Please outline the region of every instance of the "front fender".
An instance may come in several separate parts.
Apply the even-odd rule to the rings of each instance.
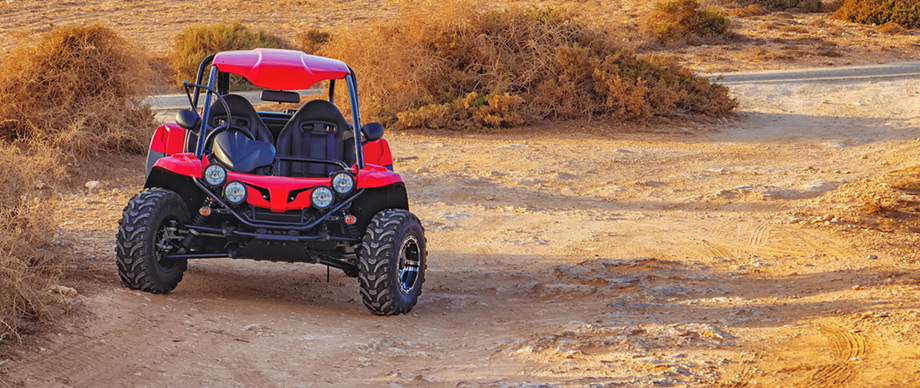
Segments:
[[[186,130],[180,127],[176,123],[170,122],[161,125],[157,128],[151,140],[149,150],[157,152],[168,156],[169,155],[185,152],[185,144]]]
[[[378,139],[380,140],[365,142],[362,148],[365,164],[372,164],[381,166],[391,171],[393,170],[393,162],[389,145],[385,139]]]
[[[357,188],[362,189],[382,187],[396,184],[400,184],[403,182],[400,175],[382,166],[368,163],[369,164],[365,164],[365,168],[359,171],[356,179],[357,181]]]
[[[202,162],[189,153],[174,154],[174,155],[157,160],[147,177],[143,188],[163,188],[176,192],[182,198],[186,200],[186,204],[190,215],[194,215],[204,200],[204,193],[194,184],[193,179],[201,176],[201,168]]]
[[[401,181],[387,186],[366,189],[365,193],[353,201],[351,211],[358,219],[358,228],[363,234],[371,220],[378,212],[388,209],[400,209],[409,210],[408,197],[405,186]]]
[[[190,153],[181,153],[158,159],[153,165],[152,170],[163,170],[178,175],[192,177],[201,177],[202,167],[202,160],[195,158],[194,154]]]

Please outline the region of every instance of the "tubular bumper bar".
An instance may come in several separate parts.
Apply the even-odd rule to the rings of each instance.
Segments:
[[[327,210],[319,217],[305,224],[292,224],[273,222],[268,221],[258,222],[253,221],[242,215],[227,204],[221,196],[213,192],[197,178],[192,178],[193,182],[207,195],[223,207],[232,215],[245,225],[255,229],[275,229],[301,231],[312,229],[341,209],[348,205],[356,198],[363,194],[363,190],[359,190],[351,196]],[[189,226],[190,230],[193,227]]]

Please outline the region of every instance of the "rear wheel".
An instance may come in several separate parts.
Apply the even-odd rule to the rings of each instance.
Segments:
[[[142,191],[133,197],[123,211],[116,238],[116,262],[119,275],[124,285],[130,288],[163,295],[174,289],[181,280],[187,265],[187,259],[170,259],[165,256],[178,251],[176,229],[188,221],[188,213],[185,203],[179,195],[172,191],[158,188]]]
[[[403,209],[388,209],[377,214],[368,225],[359,254],[359,275],[360,291],[364,305],[373,313],[379,315],[392,315],[408,313],[417,302],[424,279],[427,252],[424,231],[417,217]]]

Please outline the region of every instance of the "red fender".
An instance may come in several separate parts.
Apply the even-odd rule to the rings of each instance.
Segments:
[[[202,160],[196,159],[194,153],[178,153],[170,156],[158,159],[152,168],[157,169],[162,169],[179,175],[193,177],[201,177],[202,169]]]
[[[365,143],[362,148],[363,150],[364,160],[366,164],[371,164],[381,166],[390,170],[393,170],[393,162],[388,142],[384,139],[380,139],[375,141]]]
[[[365,168],[359,171],[356,184],[358,189],[382,187],[397,183],[401,183],[402,180],[400,175],[384,167],[378,165],[366,163]]]
[[[170,155],[184,152],[186,130],[178,126],[178,124],[170,122],[159,126],[152,137],[149,149],[160,153],[164,155]]]

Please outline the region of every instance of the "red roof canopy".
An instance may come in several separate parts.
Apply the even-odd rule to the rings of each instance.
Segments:
[[[268,89],[285,90],[293,90],[306,89],[323,80],[344,78],[349,72],[348,68],[343,62],[323,57],[308,55],[299,51],[275,49],[256,49],[240,51],[228,51],[219,53],[214,57],[213,64],[219,71],[239,75],[244,77],[256,86]]]

